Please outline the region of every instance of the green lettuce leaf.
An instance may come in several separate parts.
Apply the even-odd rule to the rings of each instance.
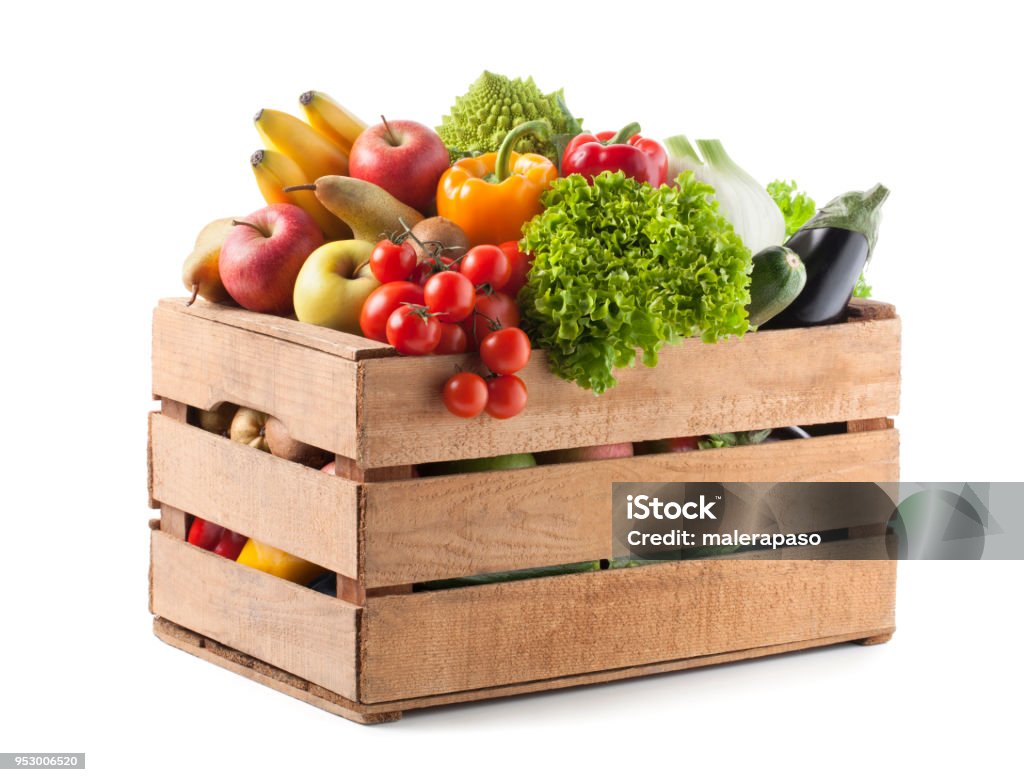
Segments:
[[[653,188],[614,171],[599,174],[591,186],[579,174],[556,180],[543,197],[545,210],[525,226],[522,247],[535,257],[528,282],[520,294],[525,326],[537,346],[547,351],[553,372],[599,394],[615,385],[614,369],[633,365],[638,350],[645,365],[655,366],[660,348],[686,337],[699,336],[707,343],[746,333],[751,254],[716,207],[713,188],[696,180],[689,170],[678,177],[676,187]]]
[[[787,240],[815,215],[816,207],[814,200],[805,193],[797,191],[797,183],[793,180],[788,181],[776,180],[767,185],[767,191],[783,213],[785,220]]]

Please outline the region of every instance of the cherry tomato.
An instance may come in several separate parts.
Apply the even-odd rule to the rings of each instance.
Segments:
[[[488,284],[495,290],[500,290],[509,280],[511,272],[511,263],[499,246],[491,245],[478,245],[470,250],[461,260],[461,272],[476,286]]]
[[[484,410],[488,402],[488,385],[481,376],[468,372],[459,372],[448,379],[443,388],[443,396],[444,404],[450,412],[459,417],[470,418],[477,416]]]
[[[477,295],[474,314],[463,323],[469,338],[470,347],[475,349],[490,332],[498,328],[513,327],[518,327],[520,322],[520,312],[516,301],[506,293],[498,292],[493,292],[486,295]]]
[[[387,321],[386,334],[388,342],[404,355],[425,355],[431,353],[437,346],[441,337],[441,325],[437,318],[421,306],[402,305],[392,312]]]
[[[398,244],[386,239],[377,243],[370,256],[370,266],[374,276],[382,283],[408,280],[417,264],[417,257],[415,249],[411,243],[407,242]]]
[[[372,292],[363,305],[360,317],[360,329],[367,338],[383,342],[387,341],[386,326],[389,316],[404,303],[424,305],[423,287],[410,282],[391,282],[384,284]]]
[[[441,323],[441,337],[437,346],[434,350],[435,354],[439,355],[458,354],[468,352],[468,337],[460,324],[452,323]]]
[[[525,332],[518,328],[512,327],[490,332],[481,342],[479,349],[482,360],[489,370],[499,375],[512,375],[524,368],[528,363],[531,353],[531,347],[529,339]]]
[[[433,275],[446,270],[458,272],[460,269],[460,263],[450,258],[442,256],[438,262],[430,258],[418,264],[412,273],[410,280],[422,286]]]
[[[463,275],[454,271],[443,271],[429,277],[424,287],[425,302],[431,312],[437,313],[438,319],[444,323],[457,323],[467,318],[473,311],[476,301],[476,294],[473,284]]]
[[[511,271],[509,279],[500,289],[514,298],[525,284],[533,261],[533,255],[520,251],[518,241],[509,241],[501,244],[500,248],[509,260]]]
[[[506,419],[516,416],[526,407],[528,393],[526,385],[522,379],[515,375],[503,375],[487,380],[487,388],[488,396],[485,409],[490,416],[499,419]]]

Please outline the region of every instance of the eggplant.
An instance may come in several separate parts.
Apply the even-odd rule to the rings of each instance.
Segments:
[[[870,256],[876,241],[881,207],[890,192],[883,185],[879,184],[867,191],[851,191],[832,200],[785,244],[799,255],[806,269],[807,281],[800,295],[761,329],[801,327],[823,325],[842,321],[857,281]]]

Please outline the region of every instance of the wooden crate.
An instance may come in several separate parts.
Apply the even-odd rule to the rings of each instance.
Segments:
[[[760,333],[712,346],[692,340],[663,351],[658,367],[623,370],[617,387],[600,397],[551,376],[539,351],[521,374],[531,390],[525,413],[509,421],[457,419],[443,411],[438,390],[455,363],[452,357],[398,357],[387,345],[275,317],[207,304],[168,300],[154,310],[153,391],[163,404],[150,420],[150,495],[161,519],[152,525],[151,604],[157,636],[174,645],[348,718],[370,723],[394,719],[408,709],[629,677],[854,640],[883,641],[894,631],[894,561],[699,560],[432,591],[412,591],[416,583],[520,568],[609,559],[612,546],[611,481],[898,480],[898,436],[890,418],[899,411],[900,324],[890,305],[855,301],[844,324]],[[837,434],[754,446],[438,477],[414,477],[413,463],[781,426],[838,423]],[[186,521],[198,515],[337,572],[340,595],[335,599],[213,555],[185,543]],[[338,476],[328,475],[221,438],[189,424],[188,408],[210,410],[222,401],[244,405],[280,417],[294,437],[337,454]],[[841,550],[867,545],[855,532],[827,545]]]

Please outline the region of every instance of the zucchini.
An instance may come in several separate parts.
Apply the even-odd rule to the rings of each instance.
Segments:
[[[752,328],[762,325],[780,313],[796,299],[804,288],[807,278],[805,266],[797,253],[788,247],[772,246],[762,250],[753,257],[750,291],[751,301],[747,308],[749,322]]]

